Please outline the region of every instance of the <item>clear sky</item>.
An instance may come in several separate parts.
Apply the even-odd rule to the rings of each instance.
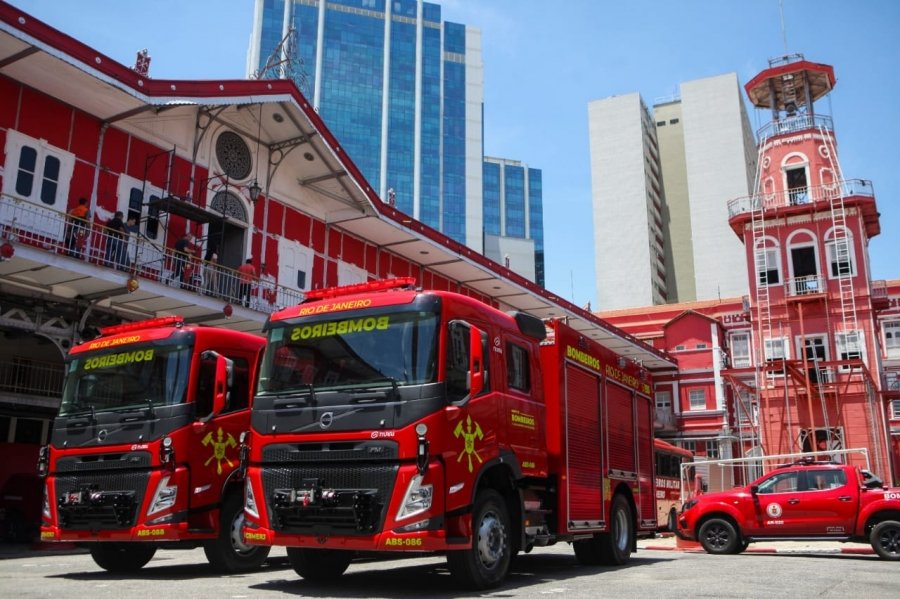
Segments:
[[[548,289],[579,305],[596,304],[587,115],[588,101],[638,91],[648,104],[677,93],[681,82],[735,71],[742,85],[767,66],[767,58],[801,52],[808,60],[834,65],[838,82],[830,97],[820,101],[816,112],[833,115],[843,176],[872,180],[881,217],[881,233],[869,246],[874,279],[900,279],[900,52],[900,0],[556,0],[442,0],[443,19],[479,28],[482,33],[485,96],[484,119],[485,154],[520,160],[543,171],[546,268]],[[244,78],[254,0],[10,0],[12,4],[120,62],[133,66],[136,51],[147,47],[152,58],[150,75],[157,78],[214,79]],[[750,111],[754,130],[768,122],[769,115]]]

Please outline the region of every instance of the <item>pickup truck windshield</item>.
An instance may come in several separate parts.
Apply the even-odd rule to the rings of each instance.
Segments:
[[[270,393],[343,388],[371,384],[394,384],[399,386],[435,382],[437,374],[437,314],[427,311],[402,311],[380,312],[367,311],[358,313],[346,312],[328,317],[289,322],[270,331],[259,383],[260,393]]]
[[[190,346],[183,344],[165,346],[155,345],[132,345],[119,347],[111,351],[76,354],[67,364],[65,385],[59,415],[70,416],[78,414],[158,407],[183,403],[186,397],[191,354]]]

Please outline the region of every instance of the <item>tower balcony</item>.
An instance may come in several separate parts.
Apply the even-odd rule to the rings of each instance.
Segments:
[[[745,228],[749,227],[752,213],[761,212],[764,218],[788,217],[797,214],[807,214],[812,210],[830,210],[836,201],[842,201],[846,207],[859,207],[869,238],[880,234],[880,226],[873,187],[871,181],[862,179],[850,179],[824,185],[799,187],[769,192],[763,192],[730,200],[728,204],[729,224],[738,236],[743,239]]]
[[[761,145],[774,137],[790,134],[794,134],[803,131],[813,129],[817,130],[822,129],[832,134],[834,130],[832,118],[826,115],[821,115],[800,114],[788,117],[771,121],[757,130],[757,137],[760,141]]]

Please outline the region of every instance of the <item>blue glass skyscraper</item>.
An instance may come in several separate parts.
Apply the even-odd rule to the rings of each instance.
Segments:
[[[483,152],[482,129],[483,79],[480,30],[442,20],[440,5],[417,0],[256,0],[254,26],[248,60],[248,75],[260,70],[292,28],[294,32],[293,48],[295,68],[290,73],[374,189],[386,200],[393,194],[396,207],[454,239],[503,264],[505,253],[511,254],[512,269],[543,285],[543,237],[540,171],[510,164],[510,173],[519,167],[508,201],[488,201],[481,196],[490,186],[483,184]],[[527,259],[520,256],[526,245],[535,253]],[[484,242],[494,243],[496,249],[489,252]],[[501,244],[514,250],[499,254]],[[503,205],[505,212],[502,221],[498,212]]]
[[[299,85],[372,186],[386,200],[391,189],[398,208],[460,242],[482,252],[481,189],[482,74],[479,30],[441,20],[441,6],[416,0],[257,0],[255,23],[247,69],[252,73],[262,67],[292,26],[296,32],[295,51],[305,70]]]
[[[543,286],[545,281],[542,206],[543,202],[542,171],[513,160],[485,157],[483,165],[483,213],[485,238],[484,243],[486,256],[511,268]]]

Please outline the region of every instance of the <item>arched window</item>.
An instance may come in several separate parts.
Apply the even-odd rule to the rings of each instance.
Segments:
[[[854,243],[852,235],[846,227],[838,227],[830,230],[826,235],[825,245],[828,268],[828,275],[831,279],[856,275]]]

